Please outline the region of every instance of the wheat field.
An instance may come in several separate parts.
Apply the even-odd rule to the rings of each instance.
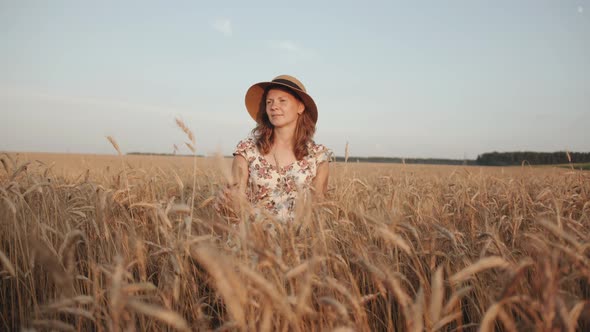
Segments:
[[[521,167],[509,168],[331,163],[328,196],[323,202],[300,201],[296,222],[284,226],[267,218],[219,214],[214,207],[216,195],[228,180],[231,159],[205,158],[111,155],[8,154],[1,154],[0,181],[0,330],[55,331],[206,331],[579,331],[590,329],[590,173],[566,169]]]

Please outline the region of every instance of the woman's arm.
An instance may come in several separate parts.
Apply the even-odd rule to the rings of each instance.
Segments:
[[[230,183],[219,192],[214,206],[218,213],[223,215],[236,217],[238,209],[240,205],[240,197],[245,198],[246,189],[248,178],[248,167],[246,159],[240,155],[236,155],[233,160],[232,165],[232,178],[230,179]]]
[[[245,194],[247,186],[248,178],[248,164],[245,158],[240,155],[235,155],[232,164],[232,182],[230,185],[232,189],[237,189],[241,194]]]
[[[323,162],[318,165],[316,175],[312,183],[314,193],[317,198],[323,199],[327,191],[329,172],[329,162]]]

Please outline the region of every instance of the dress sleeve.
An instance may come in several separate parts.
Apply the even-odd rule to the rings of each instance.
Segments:
[[[256,148],[255,144],[252,138],[248,136],[248,138],[241,140],[237,145],[233,153],[233,156],[240,155],[244,157],[248,162],[253,155],[254,149]]]
[[[332,153],[326,146],[319,144],[317,144],[314,148],[315,155],[316,165],[318,165],[324,162],[331,162]]]

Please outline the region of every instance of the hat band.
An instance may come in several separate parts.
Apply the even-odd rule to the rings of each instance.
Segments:
[[[275,79],[271,81],[274,83],[279,83],[287,85],[298,90],[302,90],[298,85],[288,80],[282,79]]]

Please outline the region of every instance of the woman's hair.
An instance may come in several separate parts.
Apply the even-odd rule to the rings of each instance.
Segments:
[[[268,92],[273,89],[284,91],[290,94],[303,103],[302,99],[294,92],[289,88],[279,85],[272,85],[266,88],[260,102],[259,110],[257,116],[257,125],[252,131],[255,138],[257,148],[264,156],[270,152],[274,139],[274,127],[271,122],[266,111],[266,100]],[[296,125],[293,149],[296,159],[301,160],[308,154],[307,145],[311,140],[315,132],[315,124],[307,108],[298,118]]]

